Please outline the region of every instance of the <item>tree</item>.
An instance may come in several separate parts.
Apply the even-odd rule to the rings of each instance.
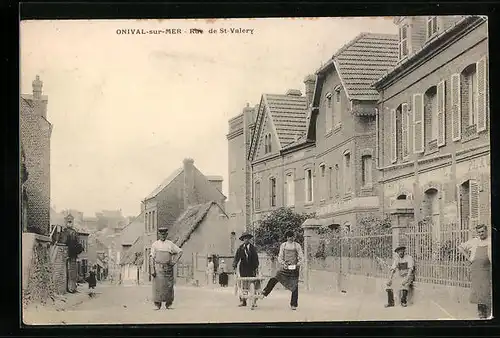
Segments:
[[[304,240],[303,235],[303,230],[301,226],[306,219],[315,217],[314,213],[308,214],[297,213],[288,208],[283,207],[274,210],[263,219],[258,222],[258,226],[255,232],[255,244],[258,250],[267,253],[272,258],[276,258],[279,252],[279,247],[282,242],[286,240],[285,235],[286,231],[290,230],[293,231],[296,237],[296,241],[302,245]]]

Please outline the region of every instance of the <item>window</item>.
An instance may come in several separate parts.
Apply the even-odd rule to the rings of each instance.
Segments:
[[[438,20],[437,16],[429,16],[427,19],[427,39],[429,39],[435,35],[438,31]]]
[[[326,186],[327,188],[326,181],[326,165],[324,164],[322,164],[319,166],[320,170],[319,188],[320,194],[320,199],[323,200],[325,199],[326,193]]]
[[[255,210],[259,210],[260,208],[260,182],[256,182],[255,184],[254,199],[254,204]]]
[[[475,69],[468,76],[468,93],[469,113],[469,125],[475,125],[477,120],[476,114],[477,114],[477,79],[477,73]]]
[[[339,85],[340,86],[336,86],[334,90],[335,94],[335,104],[333,108],[333,124],[336,129],[341,123],[341,113],[342,115],[341,108],[341,86]]]
[[[230,238],[230,253],[233,254],[235,253],[235,247],[236,235],[234,231],[232,233],[231,231]]]
[[[145,213],[144,217],[145,225],[145,231],[148,232],[149,230],[148,217],[148,213]]]
[[[332,188],[333,183],[334,182],[332,182],[334,178],[333,169],[332,167],[329,167],[328,188],[328,197],[330,200],[333,196],[333,186]]]
[[[362,185],[365,186],[371,186],[372,184],[372,157],[369,155],[364,155],[366,156],[362,156]]]
[[[470,179],[461,184],[459,188],[459,204],[461,227],[463,230],[468,229],[473,226],[477,225],[479,217],[479,190],[478,184],[476,180]]]
[[[155,230],[157,225],[157,221],[155,216],[156,212],[154,210],[152,213],[152,226],[153,230]]]
[[[345,152],[344,155],[344,193],[347,194],[351,192],[351,156],[350,152]]]
[[[399,28],[399,59],[401,60],[408,56],[409,52],[408,43],[408,34],[409,26],[406,24]]]
[[[148,221],[150,229],[151,232],[153,230],[152,217],[152,213],[150,212],[148,212]]]
[[[312,202],[313,200],[313,182],[312,169],[306,169],[305,174],[305,188],[306,202]]]
[[[332,130],[333,120],[332,100],[332,94],[327,92],[325,101],[326,101],[325,117],[326,129],[326,133],[327,133]]]
[[[267,133],[264,138],[264,153],[267,154],[272,152],[272,145],[271,134],[269,133]]]
[[[339,194],[340,176],[339,165],[337,164],[335,164],[335,190],[337,195]]]
[[[275,207],[276,205],[276,178],[270,178],[270,205],[271,207]]]
[[[285,193],[286,199],[286,206],[294,206],[295,202],[295,198],[294,194],[295,192],[294,181],[294,177],[292,173],[288,173],[286,176],[285,186],[286,190],[286,195]]]
[[[432,86],[425,92],[424,99],[424,120],[426,125],[424,131],[428,131],[425,137],[427,143],[437,140],[438,136],[439,128],[437,110],[437,86]]]

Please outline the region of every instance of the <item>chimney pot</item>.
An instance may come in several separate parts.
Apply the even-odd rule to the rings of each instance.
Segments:
[[[34,99],[38,100],[41,99],[41,98],[43,83],[40,79],[39,75],[36,75],[36,79],[32,82],[33,94]]]

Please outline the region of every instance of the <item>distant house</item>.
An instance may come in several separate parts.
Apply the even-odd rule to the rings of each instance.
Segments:
[[[144,240],[144,211],[139,216],[135,217],[122,231],[118,240],[121,245],[121,257],[120,261],[121,281],[127,283],[130,281],[136,281],[137,278],[142,278],[143,264],[142,256],[143,258]],[[141,256],[140,265],[136,265],[138,261],[136,257]]]
[[[157,234],[158,224],[171,228],[181,214],[190,206],[216,201],[223,208],[226,198],[221,191],[222,182],[222,178],[219,176],[208,178],[204,175],[195,167],[193,159],[185,159],[182,167],[176,170],[155,189],[143,200],[141,209],[144,213],[143,215],[145,236],[144,241],[144,256],[149,256],[151,244],[157,239]],[[149,276],[149,267],[148,260],[145,260],[144,267],[146,273],[145,276]]]
[[[128,284],[135,283],[139,284],[140,281],[144,279],[144,271],[143,267],[144,263],[144,254],[143,250],[144,246],[144,236],[139,236],[132,245],[126,252],[121,260],[120,264],[121,268],[121,282],[124,284]]]

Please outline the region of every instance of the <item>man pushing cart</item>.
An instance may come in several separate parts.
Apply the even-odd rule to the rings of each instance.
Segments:
[[[238,248],[235,254],[233,265],[237,278],[235,285],[237,289],[240,302],[239,306],[242,307],[247,305],[247,299],[251,300],[252,309],[256,307],[256,301],[259,297],[258,294],[260,291],[260,286],[262,278],[257,277],[257,273],[259,266],[259,259],[257,251],[254,245],[250,241],[253,237],[250,233],[244,232],[239,239],[243,242]]]

